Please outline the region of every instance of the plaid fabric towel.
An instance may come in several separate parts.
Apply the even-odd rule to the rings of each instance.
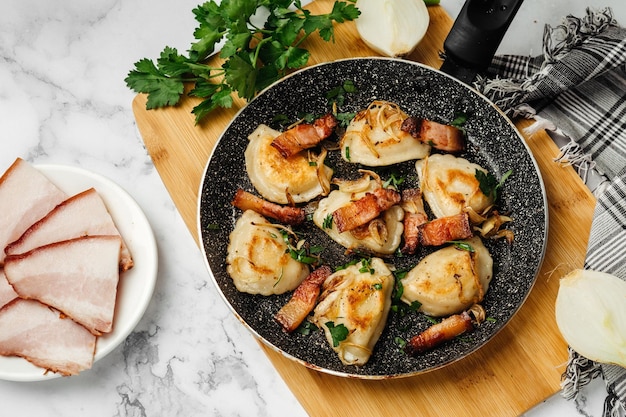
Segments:
[[[545,26],[543,54],[537,57],[507,56],[496,56],[487,74],[477,80],[475,86],[511,117],[521,116],[537,120],[529,131],[544,129],[561,145],[561,153],[555,161],[574,165],[598,198],[584,268],[611,273],[626,280],[626,32],[613,18],[611,8],[596,10],[587,9],[586,16],[579,18],[572,16],[565,17],[562,24],[555,27]],[[579,402],[580,389],[594,378],[602,377],[606,383],[608,395],[604,407],[606,417],[626,414],[626,369],[618,366],[594,363],[569,349],[569,359],[562,381],[562,393],[565,398],[576,400],[579,411],[583,412]]]

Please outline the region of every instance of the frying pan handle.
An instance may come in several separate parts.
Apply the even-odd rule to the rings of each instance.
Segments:
[[[504,35],[522,3],[523,0],[466,0],[449,34],[444,42],[444,49],[446,56],[453,60],[456,64],[476,71],[483,71],[488,67]]]

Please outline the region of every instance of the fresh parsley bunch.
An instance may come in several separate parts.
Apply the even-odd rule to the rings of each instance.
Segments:
[[[221,0],[219,4],[212,0],[192,9],[199,26],[193,31],[196,41],[192,43],[187,55],[181,54],[174,48],[166,46],[155,63],[146,57],[137,62],[125,80],[127,86],[136,92],[148,94],[146,107],[150,109],[174,105],[179,102],[185,91],[185,82],[194,84],[188,95],[204,99],[192,110],[197,122],[217,107],[230,108],[233,102],[232,92],[249,101],[261,90],[293,70],[304,67],[308,61],[310,53],[299,45],[310,35],[317,32],[324,41],[334,40],[333,24],[356,19],[360,13],[353,3],[357,0],[336,1],[331,12],[327,14],[315,15],[302,8],[300,0]],[[219,56],[225,60],[221,67],[211,67],[206,64],[207,59],[212,55],[220,41],[225,42]],[[257,26],[252,22],[265,12],[268,16],[263,26]]]

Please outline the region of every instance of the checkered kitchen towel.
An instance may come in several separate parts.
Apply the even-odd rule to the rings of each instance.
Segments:
[[[487,75],[478,79],[475,86],[511,117],[523,116],[538,120],[530,130],[544,128],[556,140],[565,138],[557,162],[573,164],[583,179],[590,185],[592,177],[596,179],[593,189],[597,199],[584,268],[611,273],[626,281],[626,30],[615,21],[609,8],[588,11],[583,18],[568,16],[556,27],[545,26],[543,54],[537,57],[496,56]],[[608,395],[603,409],[606,417],[626,414],[626,369],[618,366],[594,363],[569,349],[569,361],[562,381],[563,395],[579,404],[580,388],[596,377],[605,379]]]

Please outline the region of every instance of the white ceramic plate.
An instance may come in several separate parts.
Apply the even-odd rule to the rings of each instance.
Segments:
[[[124,189],[105,177],[80,168],[57,165],[36,165],[48,178],[67,194],[72,195],[92,187],[96,189],[104,200],[111,215],[130,250],[134,260],[134,266],[120,276],[113,330],[110,334],[97,338],[95,361],[101,359],[122,343],[141,319],[151,299],[156,282],[158,263],[156,242],[150,224],[138,204]],[[56,378],[61,375],[51,372],[45,373],[44,369],[35,366],[22,358],[12,357],[0,357],[0,379],[18,381],[32,381]]]

